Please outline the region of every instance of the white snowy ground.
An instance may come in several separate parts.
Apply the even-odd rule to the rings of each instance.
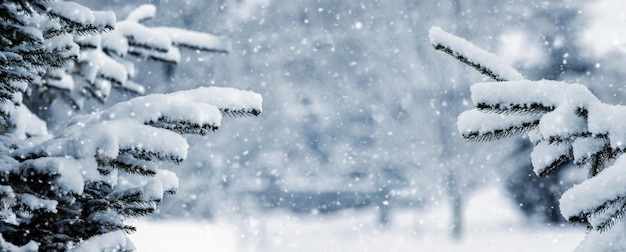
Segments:
[[[585,231],[583,227],[551,227],[527,223],[506,199],[502,194],[502,190],[496,187],[489,187],[475,194],[466,210],[465,238],[460,242],[456,243],[449,239],[449,208],[443,205],[425,213],[404,211],[394,213],[393,226],[383,229],[375,222],[376,212],[368,210],[347,212],[333,216],[311,217],[295,216],[287,213],[277,212],[265,215],[265,220],[256,219],[245,224],[224,222],[212,223],[194,220],[144,221],[134,222],[139,231],[131,236],[139,251],[302,251],[382,251],[386,252],[401,251],[572,251],[584,237]]]

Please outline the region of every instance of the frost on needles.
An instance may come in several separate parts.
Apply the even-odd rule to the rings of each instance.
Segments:
[[[435,26],[430,31],[431,42],[435,48],[453,56],[494,80],[494,82],[477,83],[471,86],[472,99],[475,108],[460,114],[458,122],[458,130],[467,141],[491,141],[513,136],[526,134],[535,146],[531,155],[535,174],[544,176],[560,168],[562,164],[571,161],[578,166],[588,171],[588,179],[570,189],[563,194],[560,201],[561,214],[570,221],[587,223],[589,228],[598,231],[589,233],[587,237],[578,247],[578,251],[602,251],[610,246],[614,249],[626,249],[626,245],[621,237],[626,231],[623,223],[619,224],[626,212],[626,155],[622,155],[626,150],[626,106],[602,104],[584,85],[546,80],[533,81],[525,79],[516,71],[499,60],[496,56],[473,45],[469,42],[446,32]]]
[[[116,23],[114,13],[93,11],[77,3],[65,1],[33,0],[26,1],[14,0],[0,3],[0,145],[0,251],[131,251],[135,248],[126,235],[136,229],[124,223],[126,219],[151,214],[166,195],[176,193],[179,178],[167,169],[182,162],[187,157],[188,145],[184,134],[204,135],[218,129],[224,116],[258,116],[262,110],[262,97],[257,93],[224,87],[205,87],[166,94],[153,94],[132,99],[96,113],[72,118],[58,135],[48,134],[46,123],[33,114],[23,98],[26,94],[37,99],[51,94],[52,90],[63,90],[70,98],[93,96],[103,101],[112,86],[143,93],[141,86],[130,81],[134,71],[132,65],[123,59],[126,54],[166,61],[175,62],[180,58],[178,48],[185,47],[211,52],[225,52],[231,49],[229,43],[209,34],[168,27],[147,28],[140,22],[154,16],[156,9],[151,5],[144,5],[129,14],[126,20]]]

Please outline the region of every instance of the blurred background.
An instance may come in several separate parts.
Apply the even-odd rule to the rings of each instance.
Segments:
[[[220,242],[197,245],[203,248],[238,244],[232,250],[273,251],[377,251],[381,250],[404,251],[431,242],[438,252],[443,246],[498,247],[478,242],[472,243],[472,238],[511,233],[509,238],[495,238],[508,247],[513,240],[529,240],[565,251],[571,250],[584,237],[584,227],[572,227],[559,215],[558,202],[561,192],[587,176],[572,166],[546,178],[538,178],[532,171],[530,160],[531,142],[522,138],[490,143],[465,143],[457,133],[456,118],[463,111],[472,107],[469,89],[472,83],[490,80],[450,57],[433,49],[428,38],[428,28],[436,25],[498,55],[530,79],[553,79],[584,84],[605,103],[624,104],[625,95],[622,66],[626,50],[624,4],[617,0],[585,1],[478,0],[474,1],[449,0],[433,1],[390,0],[347,1],[335,0],[199,0],[172,1],[123,0],[109,1],[81,0],[93,10],[113,10],[120,20],[140,4],[151,3],[157,7],[157,18],[146,22],[153,26],[167,25],[216,34],[233,42],[231,54],[210,54],[187,50],[178,66],[136,59],[139,73],[135,80],[147,87],[147,93],[161,93],[212,85],[252,90],[264,95],[263,112],[259,118],[225,119],[220,130],[204,137],[189,136],[191,151],[187,160],[174,169],[181,181],[178,193],[165,199],[158,214],[138,224],[141,237],[143,224],[146,230],[160,230],[156,223],[170,223],[162,232],[189,233],[207,234],[193,239]],[[129,98],[129,94],[116,92],[105,105],[94,102],[80,113],[87,113]],[[55,102],[52,110],[59,115],[67,114],[69,105]],[[52,129],[61,126],[50,121]]]

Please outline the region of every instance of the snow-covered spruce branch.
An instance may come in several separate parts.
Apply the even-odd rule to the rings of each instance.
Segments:
[[[219,87],[221,88],[213,87],[205,87],[192,90],[175,92],[171,95],[182,97],[186,97],[186,99],[192,99],[195,101],[201,101],[216,106],[224,116],[244,117],[247,116],[257,116],[261,113],[258,95],[251,92],[233,92],[238,89]]]
[[[0,5],[0,30],[3,35],[0,44],[0,116],[0,132],[4,132],[8,128],[12,127],[10,117],[15,110],[15,106],[22,104],[22,97],[29,84],[40,81],[48,69],[63,68],[70,62],[77,60],[79,56],[79,46],[72,40],[77,35],[93,35],[112,30],[115,23],[115,18],[113,12],[104,12],[92,11],[78,3],[63,1],[53,1],[33,0],[31,1],[3,1]]]
[[[209,130],[215,130],[220,126],[222,117],[220,110],[245,111],[257,116],[262,110],[262,97],[256,93],[229,88],[206,87],[166,94],[156,94],[133,99],[97,113],[73,118],[61,135],[22,146],[0,148],[2,154],[13,158],[0,168],[0,202],[10,202],[9,209],[2,210],[0,247],[14,248],[35,242],[40,250],[64,250],[89,251],[113,248],[121,250],[134,248],[123,232],[134,232],[134,227],[124,224],[124,219],[152,214],[165,195],[175,193],[178,186],[178,179],[174,173],[163,168],[179,163],[185,159],[188,147],[186,139],[179,134],[204,134]]]
[[[113,16],[111,27],[112,31],[100,34],[88,34],[91,36],[76,36],[74,40],[80,47],[80,54],[75,58],[73,66],[57,69],[49,69],[36,87],[40,93],[50,92],[54,90],[60,91],[67,100],[77,108],[81,108],[85,98],[95,98],[101,102],[105,102],[109,96],[112,89],[116,89],[142,95],[146,89],[140,84],[132,81],[136,74],[134,64],[126,58],[130,55],[173,64],[177,64],[180,60],[181,56],[180,48],[188,48],[200,51],[218,53],[229,53],[231,49],[231,42],[211,34],[172,27],[148,27],[142,23],[156,17],[156,6],[149,4],[140,6],[131,12],[127,18],[116,23]]]
[[[50,2],[45,5],[36,3],[31,6],[38,8],[43,12],[57,20],[62,25],[50,25],[43,33],[45,38],[49,38],[63,34],[70,33],[78,35],[94,35],[113,30],[114,16],[109,12],[93,11],[86,7],[74,2],[57,1],[59,2]]]
[[[481,73],[496,81],[517,80],[521,80],[525,78],[522,75],[514,69],[505,64],[496,56],[484,50],[477,47],[463,38],[460,38],[444,31],[440,28],[435,26],[429,30],[429,35],[431,43],[436,50],[439,50],[448,54],[462,62],[474,68]]]
[[[626,211],[626,184],[622,176],[626,171],[626,156],[622,155],[626,150],[626,106],[604,104],[583,85],[547,80],[535,81],[520,79],[518,74],[511,76],[503,73],[511,73],[510,68],[493,60],[493,56],[472,45],[467,41],[445,32],[438,28],[432,28],[430,33],[434,48],[446,48],[456,58],[462,57],[464,62],[474,66],[484,66],[479,71],[490,77],[497,76],[497,82],[478,83],[471,86],[472,98],[475,108],[460,115],[458,127],[464,138],[473,141],[491,141],[515,135],[527,134],[529,138],[535,145],[531,157],[535,173],[542,176],[558,169],[565,162],[572,161],[579,166],[589,170],[589,178],[564,193],[560,201],[562,216],[571,221],[588,223],[591,228],[600,231],[607,231],[623,218]],[[620,225],[619,230],[624,231]]]

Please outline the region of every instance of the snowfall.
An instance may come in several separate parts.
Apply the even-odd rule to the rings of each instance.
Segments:
[[[463,210],[463,234],[461,239],[452,239],[452,208],[442,196],[441,202],[429,205],[427,209],[394,208],[390,225],[381,226],[377,210],[372,207],[360,209],[348,209],[332,214],[316,214],[304,215],[282,210],[266,210],[243,216],[235,214],[214,219],[197,219],[171,217],[166,219],[154,219],[148,218],[130,219],[124,223],[137,227],[137,231],[129,236],[139,251],[219,251],[223,252],[274,251],[385,251],[537,251],[573,251],[586,236],[586,226],[567,223],[552,224],[530,219],[523,214],[501,183],[493,183],[472,192]],[[611,30],[611,23],[624,22],[599,18],[592,23],[581,39],[594,44],[592,52],[600,55],[607,52],[596,48],[607,48],[617,46],[620,52],[626,52],[626,38],[609,38],[598,40],[596,34],[626,34],[622,31]],[[459,130],[464,133],[467,129],[482,130],[485,126],[484,120],[475,120],[478,114],[467,114],[460,121]],[[484,58],[487,66],[500,66],[488,55],[476,54],[473,48],[461,41],[458,47],[470,49],[461,51],[460,55],[469,58]],[[472,91],[473,96],[488,96],[494,93],[494,83],[476,84]],[[439,28],[430,29],[432,43],[449,43],[451,39]],[[513,69],[497,69],[507,80],[519,80],[524,78]],[[600,1],[595,8],[622,12],[620,8],[610,8],[609,1]],[[605,121],[596,120],[592,128],[600,128],[597,133],[610,132],[599,126],[606,126]],[[221,118],[216,108],[213,115],[197,115],[198,118],[207,118],[207,123],[217,117]],[[518,82],[520,89],[530,86],[531,82]],[[515,88],[509,95],[514,99],[520,92]],[[360,21],[355,24],[355,30],[361,30],[363,25]],[[154,141],[170,141],[174,138],[161,138]],[[534,83],[546,87],[548,81]],[[548,134],[549,128],[541,127],[542,132]],[[506,83],[509,92],[514,83]],[[472,118],[472,124],[467,124],[465,118]],[[145,98],[159,99],[159,95]],[[181,113],[181,117],[195,115]],[[617,125],[620,132],[625,125]],[[350,66],[357,66],[356,62],[350,62]],[[607,178],[614,174],[605,172]],[[596,193],[585,198],[597,197]],[[608,15],[596,15],[606,19]],[[494,96],[501,99],[502,93]],[[560,86],[555,86],[553,90],[559,90]],[[604,197],[610,200],[614,195]],[[581,208],[575,208],[574,215]],[[230,49],[229,43],[223,47]],[[307,44],[306,39],[301,44]],[[182,153],[176,156],[186,156]],[[556,124],[551,121],[548,125]]]
[[[376,221],[377,214],[374,208],[346,211],[333,215],[302,216],[284,212],[265,212],[258,216],[252,216],[243,221],[222,221],[212,222],[204,220],[174,219],[154,221],[146,220],[130,221],[129,224],[137,225],[138,231],[130,236],[139,251],[317,251],[443,251],[572,251],[585,236],[585,227],[566,224],[551,226],[528,221],[507,197],[505,189],[495,185],[486,187],[475,193],[468,203],[465,213],[464,237],[459,241],[453,240],[450,235],[450,207],[442,204],[423,212],[404,210],[396,212],[389,227],[381,227]]]

